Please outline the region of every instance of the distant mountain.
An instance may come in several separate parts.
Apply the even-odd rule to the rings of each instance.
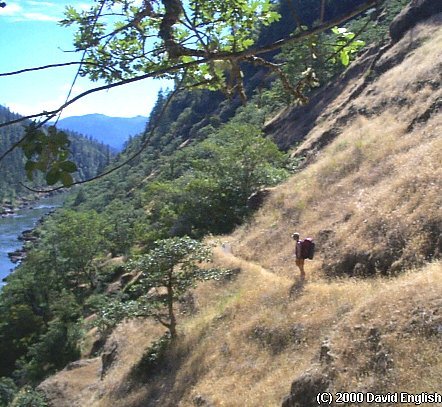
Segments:
[[[66,130],[71,142],[70,149],[72,159],[77,165],[78,170],[74,175],[75,180],[85,180],[94,176],[109,164],[112,155],[109,147],[76,133]],[[33,187],[39,188],[46,183],[41,174],[36,174],[32,183],[27,178],[25,170],[23,152],[18,148],[6,156],[0,163],[0,207],[3,200],[11,201],[18,197],[29,195],[23,184]],[[8,148],[22,138],[24,133],[22,124],[17,123],[6,127],[0,128],[0,155],[5,152]],[[6,122],[20,118],[21,116],[12,112],[7,108],[0,105],[0,123]]]
[[[138,116],[130,118],[120,117],[111,117],[100,114],[87,114],[89,115],[67,117],[58,122],[58,128],[68,130],[92,137],[96,140],[104,143],[119,151],[121,151],[125,142],[131,136],[136,135],[144,131],[148,118],[143,116]]]

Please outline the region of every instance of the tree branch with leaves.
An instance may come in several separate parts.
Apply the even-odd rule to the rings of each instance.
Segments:
[[[271,43],[257,46],[255,42],[260,29],[277,21],[280,17],[270,0],[147,0],[141,2],[132,0],[98,0],[89,10],[78,11],[72,7],[67,7],[61,26],[75,26],[77,30],[74,40],[75,50],[83,54],[78,71],[79,75],[88,77],[93,81],[104,80],[106,84],[88,90],[70,99],[56,109],[0,123],[1,127],[31,119],[44,118],[34,126],[40,127],[67,107],[90,94],[150,78],[164,78],[179,79],[182,87],[187,88],[203,87],[212,90],[222,90],[228,95],[239,94],[244,103],[246,98],[242,72],[244,64],[257,64],[271,69],[291,91],[298,102],[306,102],[306,97],[302,91],[308,82],[316,79],[309,72],[299,83],[292,85],[282,70],[270,61],[265,60],[266,53],[279,49],[284,45],[299,42],[338,25],[373,7],[380,5],[385,0],[368,0],[344,15],[307,27],[300,28],[294,33]],[[69,170],[58,171],[57,180],[61,180],[65,186],[72,184]],[[0,161],[18,146],[24,148],[31,142],[27,137],[12,146],[0,157]],[[7,73],[8,75],[21,74],[34,70],[49,69],[57,65],[50,65]],[[45,173],[47,180],[55,180],[54,174]],[[39,170],[42,166],[34,165],[33,169]],[[346,54],[342,54],[340,58],[346,60]]]
[[[124,318],[145,317],[152,317],[168,329],[172,339],[178,338],[177,319],[174,305],[190,288],[195,287],[197,282],[213,279],[218,279],[231,274],[231,270],[200,267],[211,262],[212,252],[210,247],[198,241],[185,236],[165,239],[156,242],[156,247],[146,254],[135,257],[127,262],[126,270],[137,273],[135,277],[124,289],[124,293],[129,297],[126,301],[116,300],[102,310],[96,323],[102,332],[106,332]]]

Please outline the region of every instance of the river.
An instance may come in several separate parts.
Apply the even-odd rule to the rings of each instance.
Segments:
[[[65,196],[61,194],[53,197],[43,198],[29,207],[25,207],[17,211],[15,215],[7,217],[0,218],[0,287],[6,283],[2,280],[17,266],[9,260],[7,253],[12,252],[22,247],[24,242],[19,241],[18,238],[24,230],[33,229],[41,217],[48,213],[53,209],[62,205]]]

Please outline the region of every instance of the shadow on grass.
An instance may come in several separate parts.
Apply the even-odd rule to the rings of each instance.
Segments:
[[[289,292],[289,296],[290,298],[294,298],[300,296],[306,284],[306,279],[304,278],[299,278],[299,276],[291,287],[290,286]]]
[[[144,407],[148,406],[155,407],[176,407],[180,401],[204,373],[203,355],[189,359],[193,348],[192,344],[186,343],[185,338],[180,337],[175,340],[171,340],[165,335],[149,347],[141,359],[121,381],[119,386],[115,389],[114,394],[118,399],[123,400],[132,392],[136,392],[140,394],[138,401],[133,401],[126,407]],[[184,373],[185,379],[183,380],[183,370],[184,364],[186,372]]]

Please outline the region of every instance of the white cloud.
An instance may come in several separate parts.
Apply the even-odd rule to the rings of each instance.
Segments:
[[[18,14],[22,11],[22,7],[19,5],[15,3],[8,3],[6,7],[2,8],[0,8],[0,16],[14,16]]]
[[[91,4],[81,3],[77,4],[74,4],[74,8],[78,10],[81,10],[86,11],[90,10],[91,6]]]
[[[17,103],[4,101],[0,103],[1,105],[7,107],[11,112],[20,114],[21,115],[25,116],[30,115],[36,113],[34,108],[33,110],[30,105],[21,103]]]
[[[26,3],[32,6],[43,7],[57,7],[57,4],[52,2],[39,1],[29,0]]]
[[[23,13],[22,17],[23,16],[25,20],[34,21],[52,21],[56,22],[60,20],[60,19],[61,18],[48,15],[41,13]]]
[[[64,7],[62,5],[46,1],[39,1],[29,0],[24,2],[7,2],[6,7],[0,9],[0,17],[5,17],[9,22],[27,21],[56,22],[60,20],[63,16]]]

